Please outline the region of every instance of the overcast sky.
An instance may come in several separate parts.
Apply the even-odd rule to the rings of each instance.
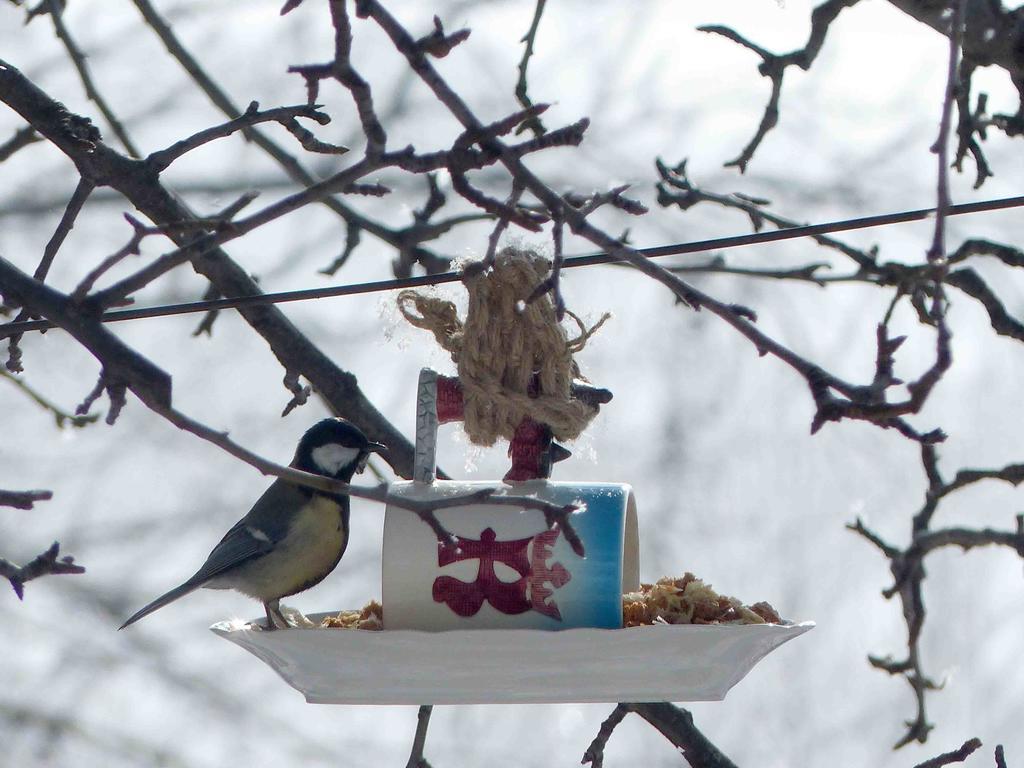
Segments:
[[[565,275],[566,301],[585,321],[615,315],[578,357],[588,378],[616,393],[555,477],[632,483],[639,499],[643,580],[690,571],[749,603],[767,599],[788,619],[818,621],[818,628],[767,657],[723,702],[692,705],[699,728],[740,766],[909,766],[978,735],[989,748],[1004,742],[1010,764],[1023,758],[1020,645],[1024,604],[1020,559],[1008,551],[941,552],[928,560],[925,669],[948,684],[928,701],[936,728],[928,745],[890,752],[914,710],[908,685],[870,668],[865,656],[906,653],[900,606],[879,596],[890,580],[885,559],[843,526],[860,515],[893,543],[904,545],[926,488],[916,447],[897,435],[860,424],[832,424],[809,436],[813,405],[803,381],[715,318],[681,308],[661,286],[622,268],[593,267]],[[260,615],[260,606],[239,595],[201,591],[119,634],[115,629],[135,609],[188,576],[267,484],[255,471],[163,422],[132,398],[116,425],[61,432],[9,382],[0,381],[0,488],[52,488],[55,498],[30,512],[0,509],[0,554],[19,562],[57,539],[89,572],[30,583],[24,604],[0,592],[0,739],[13,765],[138,766],[404,765],[415,726],[415,708],[309,706],[265,665],[206,631],[218,619]],[[935,196],[934,142],[948,50],[945,39],[878,0],[844,11],[810,72],[787,71],[779,121],[744,175],[723,167],[754,133],[770,88],[750,51],[694,29],[708,23],[729,24],[770,50],[787,51],[806,40],[811,2],[549,2],[531,65],[531,96],[553,105],[544,118],[549,128],[591,117],[583,147],[543,153],[530,164],[558,189],[592,190],[626,182],[653,210],[643,219],[603,213],[599,223],[643,246],[747,232],[746,216],[704,205],[684,213],[656,207],[654,158],[689,162],[691,177],[706,189],[771,198],[777,213],[811,222],[931,206]],[[315,400],[281,420],[288,397],[277,361],[238,316],[226,312],[209,338],[191,338],[195,317],[148,320],[118,326],[116,333],[174,375],[175,405],[270,459],[287,462],[301,433],[327,410]],[[282,20],[278,3],[261,0],[156,1],[200,61],[238,104],[291,105],[305,100],[303,83],[287,66],[329,60],[333,45],[325,7],[312,0]],[[65,15],[101,89],[144,151],[153,151],[223,119],[166,53],[129,1],[74,0]],[[995,337],[982,310],[957,293],[951,309],[955,363],[914,425],[947,430],[942,470],[1020,462],[1021,354],[1015,342]],[[425,364],[450,373],[454,366],[426,334],[403,324],[390,293],[289,305],[285,314],[358,382],[383,414],[412,436],[416,374]],[[875,329],[892,295],[866,286],[818,286],[699,277],[702,291],[756,308],[762,330],[841,376],[867,382],[873,373]],[[438,707],[431,725],[426,754],[435,766],[576,764],[612,705]],[[534,5],[528,2],[390,3],[416,34],[428,32],[435,11],[450,29],[469,25],[474,34],[438,66],[482,118],[495,119],[514,110],[515,69]],[[77,179],[69,161],[40,143],[0,165],[0,254],[31,272]],[[327,211],[308,207],[231,244],[228,251],[270,291],[330,284],[318,272],[342,250],[346,228]],[[371,83],[393,147],[442,148],[457,134],[454,123],[407,74],[403,61],[369,22],[355,21],[355,61]],[[262,189],[261,205],[288,193],[283,175],[258,149],[235,136],[190,154],[163,176],[200,212],[215,212],[248,188]],[[0,4],[1,55],[74,111],[91,116],[108,136],[45,17],[22,28],[23,10]],[[357,607],[380,594],[381,508],[355,502],[351,549],[324,584],[289,601],[305,612]],[[65,291],[130,237],[123,199],[96,194],[56,260],[50,282]],[[73,408],[96,382],[96,361],[58,332],[25,338],[25,380],[65,408]],[[1015,488],[983,485],[947,500],[937,524],[1009,529],[1022,501]],[[952,180],[955,202],[1021,194],[1021,146],[991,133],[986,149],[997,176],[974,192],[973,169]],[[606,765],[679,765],[671,747],[649,726],[630,716],[609,743]],[[444,427],[439,462],[455,476],[490,480],[505,472],[505,450],[470,447],[458,428]],[[930,241],[930,222],[856,232],[844,238],[858,247],[879,246],[883,259],[920,263]],[[733,250],[729,264],[781,268],[825,260],[849,272],[843,259],[804,241]],[[903,305],[891,332],[908,334],[896,374],[912,380],[931,363],[935,339]],[[1004,212],[950,220],[951,246],[971,234],[1020,245],[1024,230],[1019,213]],[[396,225],[425,201],[425,184],[385,173],[396,194],[354,204]],[[388,278],[393,252],[366,235],[336,283]],[[326,85],[320,99],[335,120],[317,136],[359,148],[360,131],[347,93]],[[136,297],[140,304],[198,299],[206,286],[184,268]],[[461,258],[483,255],[488,226],[455,231],[438,249]],[[1020,276],[980,262],[1012,313],[1024,310]],[[1016,109],[1006,76],[986,71],[977,78],[995,112]],[[0,142],[21,125],[15,114],[1,108]],[[140,258],[151,259],[170,247],[150,237]],[[345,166],[344,157],[318,161],[318,175]],[[516,233],[517,242],[547,248],[546,237]],[[593,250],[569,238],[567,253]]]

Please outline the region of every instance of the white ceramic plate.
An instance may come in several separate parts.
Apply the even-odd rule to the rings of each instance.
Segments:
[[[239,645],[265,662],[312,704],[442,704],[693,701],[720,700],[762,658],[783,643],[815,627],[813,622],[788,625],[664,625],[623,629],[517,630],[465,630],[430,632],[406,630],[296,629],[268,632],[240,622],[221,622],[210,627],[213,632]],[[329,613],[309,617],[315,622]]]

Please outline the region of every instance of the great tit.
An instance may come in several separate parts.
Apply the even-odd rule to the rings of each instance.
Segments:
[[[280,599],[303,591],[319,583],[337,566],[348,544],[350,504],[348,495],[326,493],[277,479],[243,518],[231,528],[210,554],[203,566],[189,579],[141,609],[124,622],[123,629],[147,615],[199,588],[234,589],[263,602],[267,617],[267,629],[275,629],[276,622],[289,626],[279,609]],[[312,427],[302,436],[290,467],[349,483],[354,473],[363,471],[370,453],[386,450],[384,445],[370,441],[356,426],[341,418],[327,418]]]

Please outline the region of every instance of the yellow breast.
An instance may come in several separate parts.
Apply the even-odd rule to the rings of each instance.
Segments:
[[[297,593],[316,584],[333,570],[345,546],[348,531],[342,531],[341,507],[333,500],[320,496],[315,496],[298,511],[284,540],[278,543],[273,551],[237,571],[234,588],[263,602]]]

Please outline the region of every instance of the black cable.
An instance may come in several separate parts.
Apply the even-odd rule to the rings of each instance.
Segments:
[[[438,274],[354,284],[192,302],[107,312],[100,318],[103,323],[251,306],[299,301],[443,284],[458,281],[463,277],[458,271]],[[927,219],[935,214],[936,208],[922,209],[829,222],[721,238],[636,249],[642,255],[653,258],[752,245]],[[953,205],[946,214],[952,216],[1024,206],[1024,196]],[[55,328],[47,319],[0,324],[0,338],[27,332]],[[563,268],[598,265],[621,261],[607,252],[565,258]]]

